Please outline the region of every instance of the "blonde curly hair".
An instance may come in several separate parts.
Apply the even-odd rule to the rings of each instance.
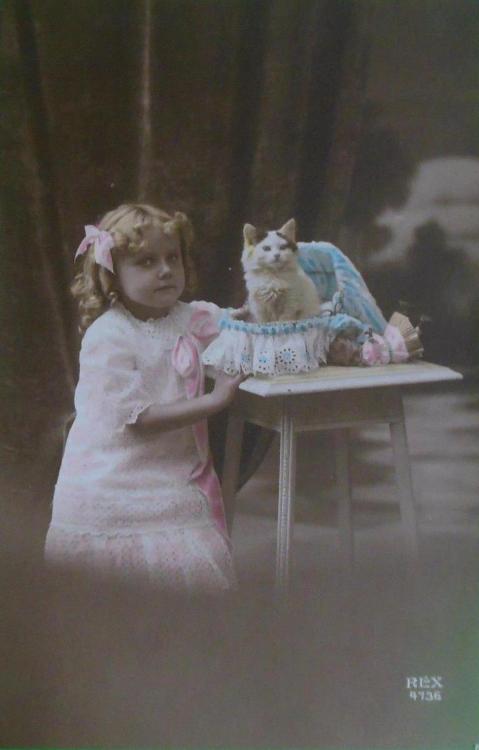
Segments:
[[[178,234],[186,280],[185,294],[190,295],[196,290],[196,275],[191,254],[191,246],[193,238],[192,224],[184,213],[176,212],[171,215],[149,204],[123,204],[105,214],[97,225],[100,230],[108,231],[115,242],[111,252],[113,260],[120,255],[135,253],[141,249],[144,241],[143,229],[153,226],[160,226],[166,234]],[[71,287],[72,294],[78,301],[80,316],[80,332],[84,333],[91,323],[119,298],[116,286],[116,277],[107,269],[95,262],[93,245],[87,251],[82,257],[83,261],[81,270],[75,277]]]

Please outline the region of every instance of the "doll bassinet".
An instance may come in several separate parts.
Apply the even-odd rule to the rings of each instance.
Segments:
[[[298,257],[300,265],[313,281],[323,302],[320,315],[308,319],[261,324],[238,321],[227,312],[220,322],[220,334],[202,355],[205,364],[232,374],[243,372],[247,374],[272,376],[312,371],[325,364],[329,346],[340,333],[347,333],[361,344],[371,329],[380,334],[385,330],[387,323],[359,272],[348,258],[336,246],[326,242],[298,243]]]

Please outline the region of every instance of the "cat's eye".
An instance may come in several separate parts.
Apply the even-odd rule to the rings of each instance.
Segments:
[[[267,245],[264,245],[263,248],[263,250],[267,252],[271,250],[271,246]]]

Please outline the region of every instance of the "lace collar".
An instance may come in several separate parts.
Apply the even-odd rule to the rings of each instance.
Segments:
[[[116,302],[115,309],[125,317],[136,330],[141,332],[150,337],[157,338],[176,338],[182,331],[188,319],[190,310],[188,304],[183,302],[178,301],[165,316],[158,318],[150,318],[144,321],[136,317],[120,302]]]

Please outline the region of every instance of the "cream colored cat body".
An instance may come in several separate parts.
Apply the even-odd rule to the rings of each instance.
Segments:
[[[256,228],[247,223],[243,228],[244,244],[242,259],[245,281],[248,293],[247,305],[251,314],[257,322],[296,320],[313,316],[319,314],[321,302],[314,283],[299,266],[295,238],[295,220],[291,219],[281,229],[267,232],[265,236],[259,240]]]

